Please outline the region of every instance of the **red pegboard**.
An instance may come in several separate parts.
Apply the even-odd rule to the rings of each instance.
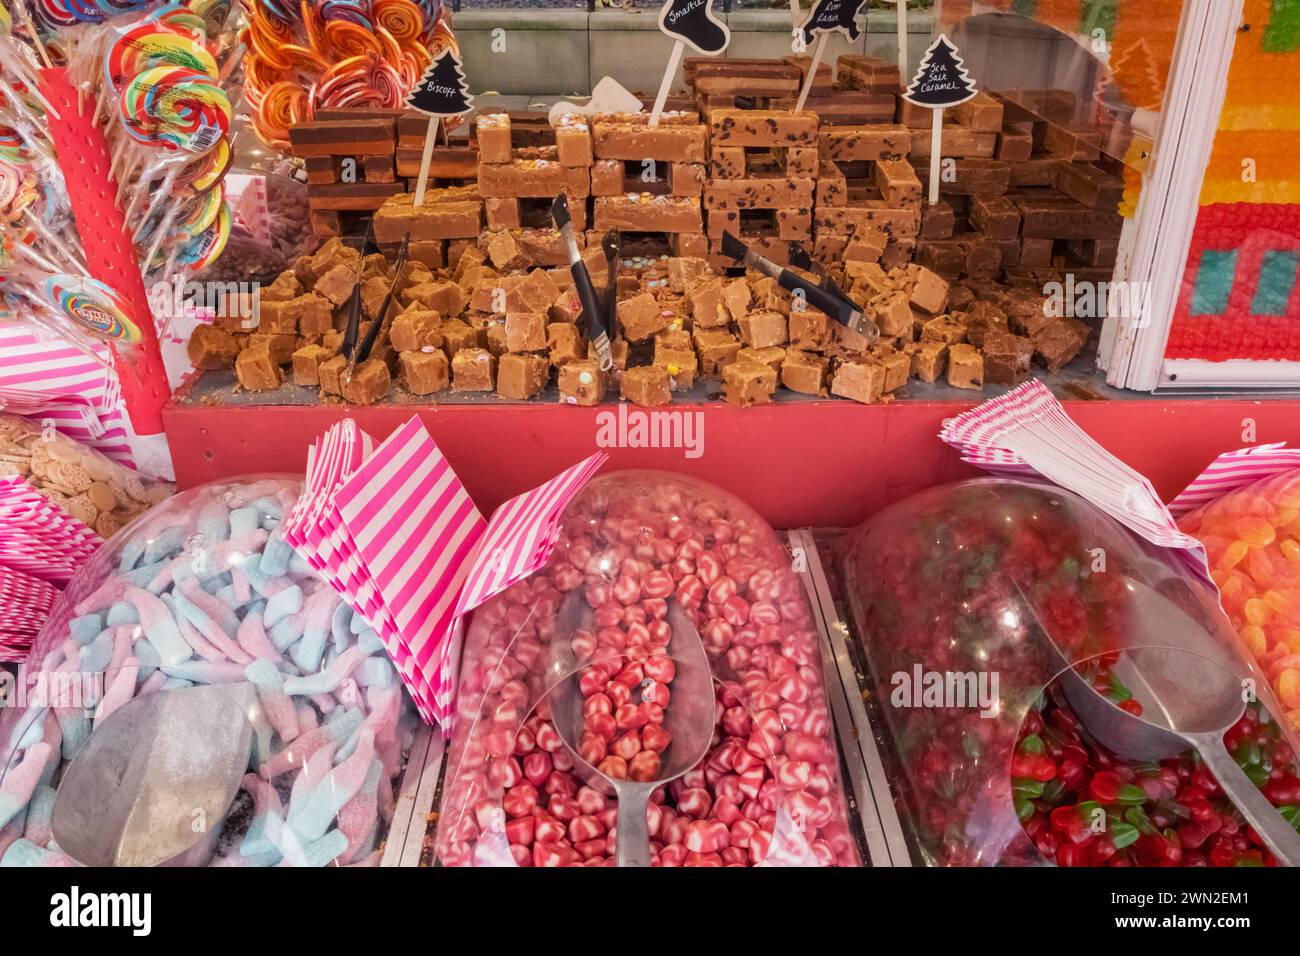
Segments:
[[[40,70],[41,91],[62,116],[48,115],[49,127],[91,276],[115,288],[131,311],[131,318],[143,335],[139,345],[113,349],[123,400],[133,428],[138,436],[162,433],[161,409],[169,397],[167,379],[148,298],[122,211],[115,204],[117,184],[109,175],[111,159],[106,139],[92,121],[94,99],[79,104],[77,94],[62,68]]]

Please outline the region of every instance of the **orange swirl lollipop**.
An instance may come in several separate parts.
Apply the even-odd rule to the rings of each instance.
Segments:
[[[424,20],[422,11],[408,0],[375,0],[372,6],[372,13],[377,27],[382,27],[400,44],[404,41],[418,40],[423,30]]]
[[[324,32],[328,48],[342,58],[372,55],[382,58],[385,50],[376,35],[369,30],[356,24],[345,21],[337,20],[325,24]]]
[[[272,84],[261,97],[252,116],[254,127],[262,139],[275,148],[287,148],[289,144],[288,130],[293,125],[307,118],[309,110],[309,100],[307,92],[297,83],[289,80],[281,80]]]

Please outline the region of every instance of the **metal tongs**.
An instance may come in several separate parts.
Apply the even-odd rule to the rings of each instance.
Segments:
[[[880,337],[879,329],[874,322],[866,318],[862,310],[831,282],[833,292],[775,264],[752,250],[730,232],[724,232],[722,246],[723,255],[776,280],[780,287],[792,293],[798,293],[809,303],[829,316],[843,327],[852,345],[862,348],[868,347]]]
[[[597,295],[586,265],[579,250],[568,207],[567,195],[562,191],[552,203],[551,214],[557,229],[564,241],[576,290],[586,318],[589,338],[596,351],[601,369],[607,372],[613,368],[612,346],[603,318],[602,304]]]

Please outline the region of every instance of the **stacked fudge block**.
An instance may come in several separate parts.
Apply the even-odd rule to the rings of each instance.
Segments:
[[[810,92],[804,108],[819,115],[821,127],[889,124],[894,121],[900,89],[897,65],[860,55],[846,54],[837,59],[834,83],[822,83],[820,73]],[[772,108],[793,109],[797,102],[797,96],[771,100]],[[794,64],[801,69],[801,84],[807,73],[809,58],[786,57],[786,61]]]
[[[822,128],[820,133],[819,172],[816,194],[815,223],[816,235],[815,258],[828,265],[843,262],[880,262],[888,268],[910,262],[915,251],[922,213],[921,182],[907,159],[910,139],[905,128],[890,124]]]
[[[982,94],[953,110],[944,132],[944,157],[953,161],[953,175],[940,182],[941,203],[925,207],[915,261],[948,278],[984,281],[1001,277],[1014,284],[1039,287],[1069,271],[1079,279],[1100,281],[1112,275],[1123,221],[1116,210],[1122,195],[1122,181],[1100,166],[1101,156],[1088,135],[1071,127],[1063,116],[1073,113],[1070,94],[1054,91],[1023,94],[1023,101],[1055,118],[1051,120],[1005,97]],[[930,112],[904,104],[900,118],[913,132],[911,159],[923,184],[928,186]]]
[[[591,193],[593,156],[591,131],[584,117],[573,115],[565,116],[554,130],[554,143],[521,145],[524,131],[517,135],[513,115],[503,112],[478,115],[476,122],[479,153],[478,188],[483,197],[488,231],[497,238],[498,248],[492,259],[501,267],[509,267],[515,249],[523,250],[529,260],[545,265],[556,266],[567,263],[567,255],[549,212],[552,200],[562,192],[566,192],[575,229],[580,233],[588,227],[587,200]]]
[[[429,268],[439,268],[457,259],[463,247],[477,243],[482,229],[484,204],[475,186],[461,186],[439,189],[427,189],[421,206],[414,206],[414,194],[404,193],[392,197],[373,214],[373,235],[381,250],[394,259],[402,242],[409,236],[409,254],[411,259]]]
[[[797,98],[806,71],[787,59],[687,57],[683,65],[683,73],[697,110],[706,117],[712,108],[736,108],[739,103],[748,107],[767,108],[772,101]],[[820,90],[829,90],[831,83],[830,69],[819,69],[816,87]]]
[[[714,109],[709,112],[709,177],[704,194],[711,259],[719,268],[730,264],[721,254],[721,240],[726,231],[738,236],[758,252],[780,263],[787,264],[789,241],[808,243],[812,237],[812,220],[818,162],[818,116],[806,111]]]
[[[319,237],[365,234],[365,220],[391,196],[415,189],[429,117],[410,110],[336,109],[318,110],[312,121],[297,124],[290,129],[291,153],[303,161],[307,179],[311,226]],[[470,140],[460,139],[456,144],[434,147],[428,184],[435,188],[473,183],[477,174],[477,146]]]
[[[344,113],[323,111],[322,115],[342,118],[322,118],[290,127],[291,154],[303,160],[306,169],[310,224],[318,237],[338,236],[355,231],[357,220],[379,208],[388,198],[405,190],[405,182],[399,182],[394,163],[397,117],[395,112],[348,111]]]
[[[595,158],[590,168],[590,190],[592,197],[594,231],[599,235],[611,230],[641,235],[651,234],[665,238],[674,256],[703,256],[706,252],[701,200],[705,185],[707,133],[695,112],[664,112],[657,127],[649,127],[647,114],[604,114],[595,116],[592,127],[592,152]]]
[[[431,154],[428,185],[435,188],[471,184],[477,178],[478,148],[471,135],[468,139],[460,138],[434,147]],[[397,121],[394,163],[397,176],[406,178],[408,189],[414,190],[418,180],[429,119],[426,114],[408,110]]]

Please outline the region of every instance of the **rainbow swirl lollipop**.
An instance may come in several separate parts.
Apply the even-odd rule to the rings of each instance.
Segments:
[[[35,178],[29,165],[18,165],[0,161],[0,221],[15,223],[23,217],[25,210],[35,202],[39,195]]]
[[[234,156],[229,144],[229,140],[223,137],[212,150],[193,162],[180,181],[183,183],[187,180],[196,193],[206,193],[221,184],[233,161]]]
[[[224,202],[224,184],[219,184],[217,187],[199,195],[195,206],[176,228],[191,238],[196,237],[208,230],[217,219]]]
[[[16,164],[24,164],[31,161],[31,154],[27,149],[24,141],[18,131],[10,127],[0,126],[0,161]]]
[[[231,104],[225,92],[206,74],[168,65],[151,68],[133,77],[123,86],[118,102],[123,127],[133,139],[144,144],[160,143],[165,147],[199,153],[208,151],[229,131],[232,115]]]
[[[318,13],[323,21],[343,21],[352,23],[369,30],[374,29],[371,20],[369,3],[362,0],[323,0],[318,7]]]
[[[202,14],[182,6],[172,5],[162,7],[150,13],[146,18],[146,22],[162,24],[189,34],[197,41],[202,43],[207,41],[207,24]]]
[[[138,343],[141,339],[141,331],[128,315],[128,309],[116,291],[105,283],[88,277],[65,274],[54,274],[45,279],[43,286],[45,296],[59,314],[68,318],[79,327],[99,339],[129,345]]]
[[[230,237],[232,225],[230,206],[223,201],[216,219],[208,229],[196,236],[182,249],[177,257],[178,262],[194,271],[198,271],[209,265],[221,255]]]
[[[104,58],[104,75],[110,89],[117,91],[127,77],[134,76],[152,68],[168,64],[206,75],[214,80],[220,75],[217,63],[207,48],[189,34],[166,25],[145,21],[123,32],[111,45]]]
[[[185,6],[193,13],[201,17],[204,21],[208,35],[214,35],[218,33],[228,20],[232,6],[231,0],[187,0]]]

